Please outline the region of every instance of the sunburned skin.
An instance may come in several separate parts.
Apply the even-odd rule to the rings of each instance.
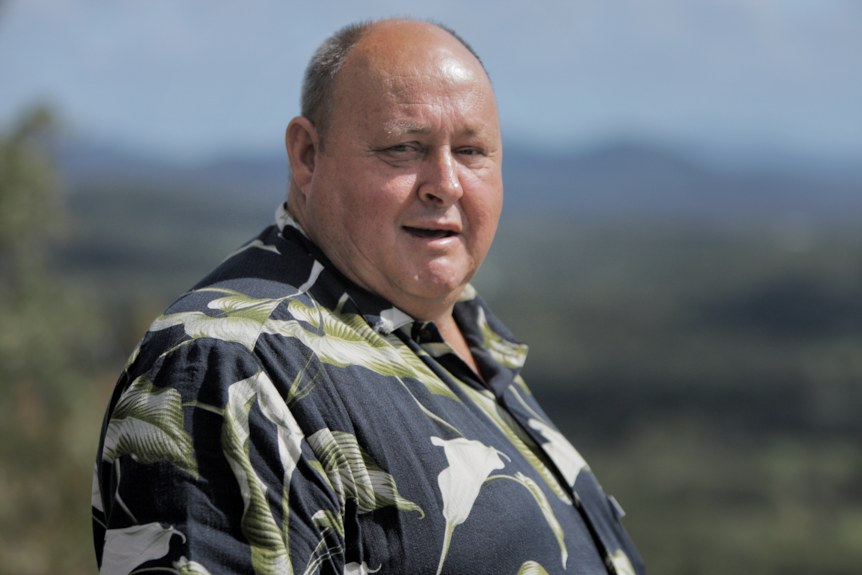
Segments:
[[[436,322],[446,341],[475,369],[469,349],[452,316],[454,304],[483,261],[493,239],[502,206],[502,152],[496,103],[491,85],[479,61],[454,36],[432,25],[407,21],[388,21],[376,24],[356,43],[336,77],[326,147],[320,150],[316,130],[305,117],[296,118],[289,124],[286,138],[293,178],[288,199],[289,210],[314,242],[343,274],[360,286],[380,296],[415,319]]]

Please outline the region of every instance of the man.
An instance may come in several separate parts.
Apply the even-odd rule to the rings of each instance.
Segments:
[[[102,574],[141,572],[214,573],[643,573],[642,563],[619,523],[620,508],[602,493],[585,462],[545,417],[518,374],[527,352],[494,317],[469,284],[491,244],[502,205],[501,146],[494,93],[481,63],[462,41],[439,26],[408,20],[388,20],[347,28],[321,46],[309,66],[303,91],[303,115],[290,122],[285,138],[292,172],[287,205],[277,212],[277,223],[224,263],[156,320],[128,363],[106,414],[93,498],[97,554]]]

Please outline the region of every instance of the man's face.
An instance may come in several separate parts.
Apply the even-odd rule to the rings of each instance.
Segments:
[[[355,48],[336,81],[330,127],[325,137],[324,150],[316,155],[313,177],[305,192],[305,225],[310,236],[344,274],[420,320],[443,301],[450,305],[477,270],[492,242],[502,205],[501,146],[496,105],[491,86],[479,63],[462,46],[423,46],[416,42],[403,46],[401,52],[367,53]]]

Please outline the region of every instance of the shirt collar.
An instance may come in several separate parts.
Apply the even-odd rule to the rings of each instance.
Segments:
[[[299,231],[306,239],[310,239],[307,234],[298,221],[295,220],[288,210],[286,202],[282,202],[276,210],[275,215],[276,223],[283,235],[286,227],[292,227]]]
[[[358,286],[339,272],[343,279],[342,287],[359,309],[360,313],[372,329],[382,336],[386,336],[403,326],[415,322],[413,318],[377,295],[371,293]],[[277,207],[275,215],[276,223],[284,236],[286,230],[292,228],[301,234],[306,240],[317,248],[315,256],[318,261],[323,260],[320,265],[333,271],[337,270],[325,256],[320,248],[313,243],[301,225],[290,213],[285,201]]]

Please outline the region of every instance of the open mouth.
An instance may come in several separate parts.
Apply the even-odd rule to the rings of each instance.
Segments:
[[[456,235],[455,232],[446,230],[432,229],[426,229],[404,226],[405,231],[417,237],[428,239],[440,239]]]

